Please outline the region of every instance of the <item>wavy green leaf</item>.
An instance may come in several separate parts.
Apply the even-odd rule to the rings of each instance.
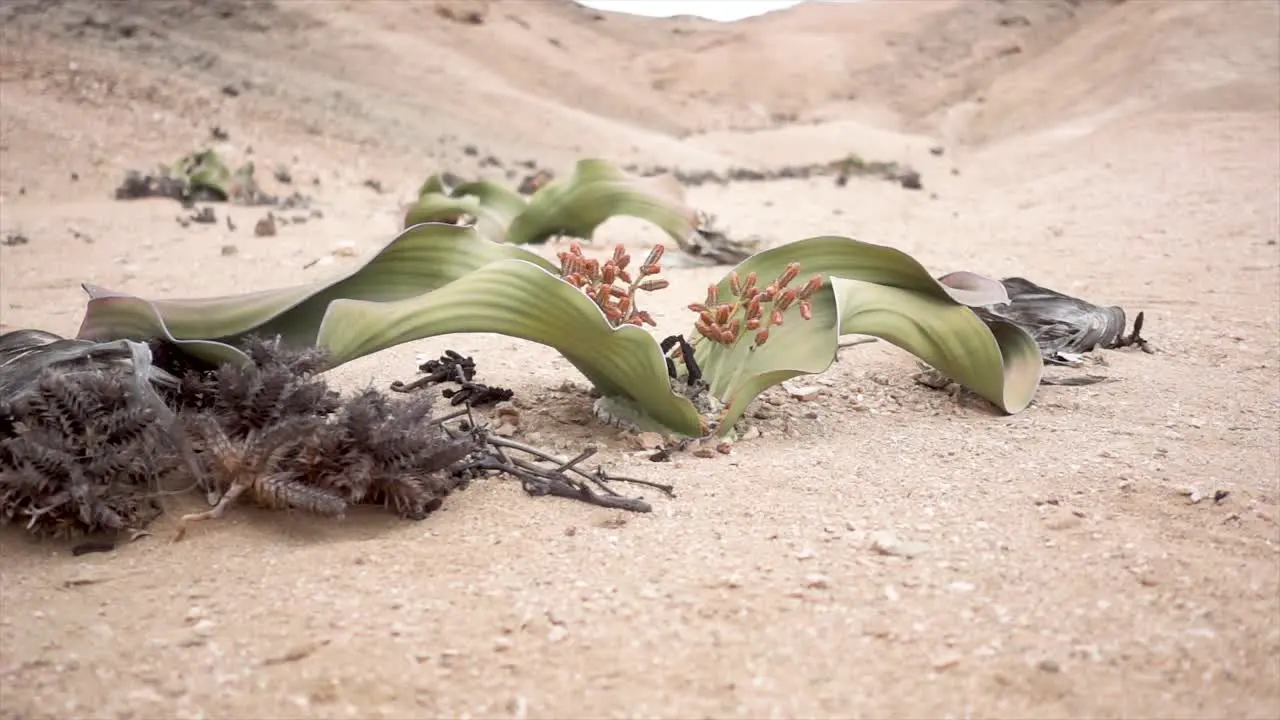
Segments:
[[[527,200],[520,194],[498,183],[480,180],[452,186],[440,175],[431,175],[420,188],[418,199],[405,215],[405,226],[423,222],[457,222],[465,216],[470,216],[481,233],[492,240],[520,245],[542,243],[554,236],[569,236],[589,241],[601,223],[615,216],[630,216],[653,223],[667,233],[681,249],[690,250],[698,221],[698,212],[684,204],[682,188],[672,178],[641,178],[600,159],[583,159],[567,178],[544,185]]]
[[[493,261],[516,258],[554,272],[555,266],[538,255],[518,247],[486,240],[472,227],[424,223],[407,229],[358,269],[334,279],[299,286],[233,296],[192,299],[150,300],[85,284],[90,299],[77,337],[85,339],[104,340],[152,337],[167,337],[198,357],[221,361],[241,355],[228,345],[249,334],[280,335],[285,346],[302,347],[314,344],[327,308],[335,299],[355,299],[382,302],[399,300],[435,290]]]
[[[440,193],[425,193],[406,211],[404,223],[405,228],[424,223],[439,223],[456,224],[467,216],[475,217],[480,213],[479,201],[473,197],[453,197]]]
[[[563,181],[554,181],[540,188],[529,200],[528,209],[513,221],[508,231],[507,240],[515,244],[540,243],[558,234],[590,240],[596,228],[613,216],[630,216],[650,222],[661,228],[681,247],[687,247],[697,221],[696,213],[683,203],[680,189],[668,179],[646,179],[630,174],[603,160],[585,159],[578,162],[572,174]]]
[[[1038,387],[1043,368],[1038,346],[1029,334],[1012,324],[1002,322],[993,327],[982,321],[969,307],[923,293],[846,278],[832,278],[831,282],[841,323],[841,334],[857,333],[881,338],[917,356],[962,385],[967,387],[1008,413],[1018,413],[1030,404]]]
[[[757,347],[751,334],[732,347],[697,338],[695,356],[714,395],[727,405],[718,433],[728,432],[752,400],[769,387],[798,375],[822,373],[834,362],[840,334],[859,333],[875,336],[906,349],[1010,413],[1022,411],[1033,397],[1043,368],[1032,337],[1015,326],[988,327],[968,307],[1007,301],[1007,295],[999,281],[965,271],[934,279],[920,263],[899,250],[835,236],[822,236],[794,242],[757,254],[734,269],[741,278],[754,271],[762,288],[779,275],[791,261],[802,266],[794,285],[799,286],[815,273],[824,276],[823,288],[812,297],[812,319],[804,322],[795,311],[789,312],[783,325],[771,328],[768,342]],[[717,285],[720,299],[732,297],[728,275]]]
[[[473,198],[477,201],[478,209],[473,215],[476,219],[476,227],[485,237],[498,242],[506,242],[508,229],[517,218],[529,208],[524,196],[497,183],[485,181],[476,181],[461,184],[452,191],[453,196],[459,198]]]
[[[425,222],[457,223],[463,216],[469,216],[481,235],[498,242],[505,242],[508,227],[528,206],[523,196],[497,183],[482,180],[464,183],[454,187],[448,187],[440,177],[432,175],[423,183],[417,202],[406,212],[405,227]]]
[[[451,333],[496,333],[553,347],[583,373],[603,395],[625,399],[643,408],[646,415],[672,431],[690,436],[699,434],[701,418],[690,401],[672,391],[660,347],[646,330],[635,326],[612,327],[596,304],[580,291],[549,270],[521,260],[503,260],[486,265],[432,292],[393,302],[373,302],[340,298],[332,302],[318,332],[317,344],[327,349],[336,365],[411,340]]]

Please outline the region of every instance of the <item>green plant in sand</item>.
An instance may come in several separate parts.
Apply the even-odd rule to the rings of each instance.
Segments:
[[[998,320],[983,322],[970,308],[1008,301],[1000,282],[967,272],[934,279],[918,262],[898,250],[834,236],[808,238],[755,254],[724,277],[693,310],[697,313],[691,351],[702,376],[690,383],[688,358],[681,356],[682,371],[644,327],[652,320],[635,306],[638,293],[661,290],[660,248],[636,269],[623,249],[603,263],[585,257],[578,246],[561,255],[559,267],[534,252],[486,237],[475,227],[428,223],[410,226],[362,267],[334,280],[237,296],[188,300],[151,300],[86,285],[90,299],[78,337],[96,340],[165,338],[192,355],[208,360],[248,362],[237,346],[247,336],[279,337],[283,347],[323,347],[330,368],[405,342],[450,333],[497,333],[553,347],[583,373],[601,395],[598,414],[673,435],[728,434],[751,401],[770,386],[799,375],[823,372],[834,360],[840,334],[857,333],[878,337],[905,349],[1011,414],[1028,406],[1038,385],[1043,365],[1034,340],[1017,326]]]
[[[432,175],[421,186],[418,198],[406,213],[404,224],[406,228],[426,222],[472,222],[484,236],[496,241],[520,245],[542,243],[553,237],[563,236],[589,240],[598,226],[613,216],[631,216],[656,224],[684,249],[698,224],[697,212],[683,204],[681,188],[669,178],[647,179],[628,174],[605,160],[585,159],[578,162],[572,174],[563,181],[553,181],[541,187],[527,200],[517,192],[498,183],[482,180],[469,181],[452,186],[440,175]]]

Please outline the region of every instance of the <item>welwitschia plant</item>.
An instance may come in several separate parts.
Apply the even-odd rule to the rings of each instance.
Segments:
[[[559,267],[533,252],[484,237],[475,227],[434,223],[411,226],[358,270],[332,281],[231,297],[188,300],[150,300],[87,286],[90,299],[79,337],[98,340],[166,338],[193,354],[213,361],[248,361],[234,346],[247,335],[279,336],[286,346],[318,345],[328,350],[331,367],[412,340],[452,333],[497,333],[554,347],[591,381],[610,410],[644,428],[688,436],[700,435],[708,425],[685,387],[673,388],[663,350],[643,326],[651,319],[635,305],[638,292],[663,289],[667,281],[658,279],[660,250],[634,269],[623,249],[604,263],[584,257],[576,247],[561,255]],[[838,337],[846,332],[874,335],[904,348],[1012,414],[1026,407],[1035,392],[1042,367],[1033,339],[1013,324],[980,321],[969,307],[1008,300],[999,282],[968,273],[955,273],[935,281],[919,263],[900,251],[839,237],[816,237],[777,247],[749,258],[710,290],[705,302],[697,304],[693,353],[718,413],[709,422],[727,434],[750,402],[767,387],[798,375],[823,372],[835,358]]]

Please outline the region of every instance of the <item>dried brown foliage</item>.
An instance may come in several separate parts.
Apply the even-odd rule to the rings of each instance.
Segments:
[[[219,517],[240,500],[265,508],[341,517],[354,505],[375,504],[392,508],[404,518],[421,519],[441,506],[447,495],[471,478],[498,472],[519,479],[529,494],[567,497],[606,507],[648,512],[647,502],[618,494],[608,486],[614,481],[647,485],[670,495],[669,486],[581,470],[576,466],[594,453],[594,447],[569,461],[512,440],[495,436],[469,417],[476,397],[463,397],[466,408],[432,418],[434,393],[384,393],[371,389],[344,399],[319,376],[325,357],[315,350],[291,351],[272,341],[250,340],[241,347],[253,362],[249,365],[202,366],[165,342],[149,345],[152,362],[142,375],[118,352],[102,354],[95,345],[70,354],[64,345],[13,342],[7,354],[0,335],[0,364],[7,378],[0,406],[0,523],[23,523],[33,534],[66,536],[103,530],[140,530],[161,513],[160,494],[203,489],[213,501],[212,510],[182,516],[177,537],[184,536],[189,522]],[[470,359],[451,353],[463,390],[485,388],[468,378]],[[459,428],[447,428],[444,421],[466,415]],[[44,369],[35,374],[17,363],[37,363]],[[512,457],[512,451],[534,455],[533,461]]]
[[[70,372],[57,368],[45,368],[30,387],[0,408],[0,522],[20,524],[35,535],[65,537],[100,531],[117,531],[141,528],[161,513],[154,494],[164,476],[179,469],[177,457],[165,442],[165,429],[150,406],[140,396],[129,371],[116,368]]]
[[[370,389],[344,402],[316,373],[323,365],[323,355],[315,350],[289,351],[272,342],[251,339],[244,347],[255,365],[246,369],[227,364],[214,372],[188,372],[183,378],[178,402],[204,469],[204,489],[222,497],[212,511],[183,518],[189,520],[218,517],[242,495],[260,507],[298,510],[326,516],[342,516],[352,504],[378,503],[392,507],[405,518],[421,519],[439,507],[458,481],[446,470],[475,450],[471,438],[451,439],[439,424],[431,422],[432,397],[428,394],[394,398]]]
[[[316,350],[290,351],[270,341],[250,340],[242,347],[254,362],[252,366],[197,367],[162,345],[155,348],[155,359],[179,380],[159,389],[194,457],[195,479],[157,414],[160,404],[148,405],[127,366],[78,367],[51,366],[0,408],[0,522],[21,523],[38,535],[71,535],[93,531],[140,529],[160,514],[159,489],[172,476],[185,485],[220,497],[214,509],[183,520],[221,516],[239,497],[265,508],[297,510],[327,516],[342,516],[351,505],[369,503],[387,505],[406,518],[420,519],[437,508],[460,481],[448,470],[475,450],[477,441],[472,435],[452,437],[431,418],[432,395],[393,397],[371,389],[345,401],[316,374],[323,368],[324,355]]]

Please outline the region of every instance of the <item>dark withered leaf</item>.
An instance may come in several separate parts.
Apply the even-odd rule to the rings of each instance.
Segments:
[[[1001,280],[1010,297],[1010,303],[975,308],[975,312],[985,321],[1002,320],[1014,323],[1032,335],[1046,360],[1057,360],[1062,354],[1077,354],[1091,351],[1098,347],[1113,348],[1121,343],[1126,326],[1126,316],[1124,310],[1117,306],[1104,307],[1045,288],[1021,277],[1012,277]]]
[[[65,339],[55,334],[33,329],[17,329],[0,334],[0,401],[12,400],[15,395],[23,393],[34,384],[45,369],[56,367],[64,373],[73,373],[79,371],[96,371],[114,368],[130,371],[134,370],[136,342],[118,341],[105,343],[76,339]],[[145,371],[150,381],[164,385],[176,385],[177,377],[150,364]]]

